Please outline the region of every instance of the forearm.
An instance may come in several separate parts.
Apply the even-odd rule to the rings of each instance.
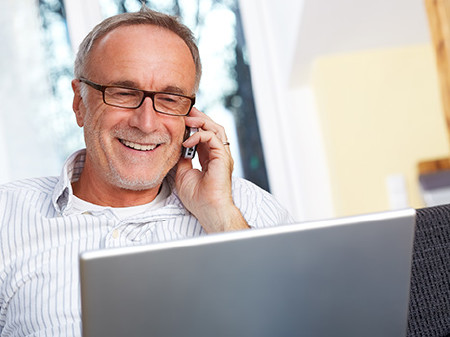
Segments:
[[[196,216],[200,223],[207,233],[223,232],[232,231],[238,230],[249,229],[250,227],[247,222],[242,215],[239,209],[233,204],[227,207],[215,208],[211,208],[203,215]]]

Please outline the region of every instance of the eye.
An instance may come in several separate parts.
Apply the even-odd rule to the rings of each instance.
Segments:
[[[121,96],[135,96],[136,94],[132,92],[126,91],[120,91],[116,93],[116,95]]]
[[[137,96],[138,94],[138,92],[134,90],[131,90],[119,88],[114,91],[113,94],[119,96],[125,96],[123,97],[130,96]]]
[[[163,97],[160,98],[160,99],[168,103],[175,103],[176,101],[173,97],[165,96]]]
[[[107,89],[106,94],[113,99],[134,99],[139,97],[140,96],[140,92],[136,90],[127,89],[123,88],[111,87]]]
[[[180,102],[181,98],[180,96],[168,94],[158,94],[157,97],[156,97],[159,102],[167,104],[177,104]]]

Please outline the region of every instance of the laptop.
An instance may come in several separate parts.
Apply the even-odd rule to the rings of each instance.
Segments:
[[[220,234],[146,246],[102,250],[83,253],[80,257],[83,337],[143,336],[160,337],[277,337],[288,336],[397,337],[406,335],[410,272],[415,220],[415,211],[411,209],[401,210],[259,229]]]

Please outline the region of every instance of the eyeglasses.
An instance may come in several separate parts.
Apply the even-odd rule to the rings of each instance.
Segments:
[[[191,97],[175,93],[148,91],[121,86],[106,86],[95,83],[84,78],[80,78],[79,81],[85,83],[95,89],[102,92],[103,96],[103,102],[108,105],[123,108],[132,109],[136,109],[140,107],[146,97],[150,97],[152,101],[154,110],[163,114],[177,116],[187,116],[195,103],[195,97]]]

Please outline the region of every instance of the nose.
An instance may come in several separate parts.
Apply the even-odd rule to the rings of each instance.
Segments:
[[[160,117],[158,112],[154,110],[152,101],[150,97],[146,97],[140,107],[134,110],[132,115],[129,121],[129,125],[136,128],[140,129],[143,133],[149,133],[153,131],[158,128],[159,119]]]

